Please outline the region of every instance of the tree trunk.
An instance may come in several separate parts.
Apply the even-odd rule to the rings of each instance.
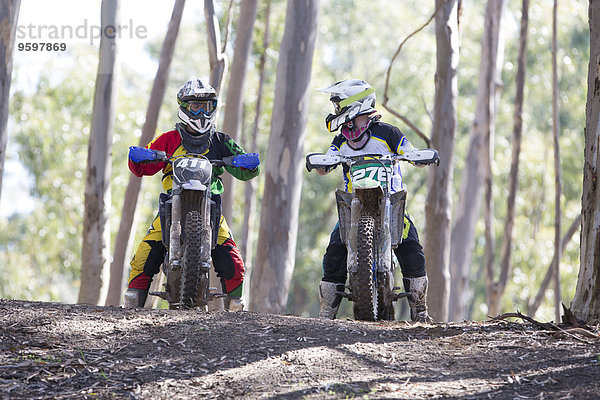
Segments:
[[[244,192],[244,197],[246,200],[244,212],[244,218],[240,235],[240,243],[238,243],[245,265],[245,272],[250,282],[253,266],[253,253],[255,238],[254,229],[255,223],[256,201],[257,179],[253,179],[245,183]],[[259,123],[262,112],[262,101],[264,88],[266,68],[266,55],[270,40],[270,31],[269,27],[270,19],[270,0],[266,3],[265,18],[265,23],[262,48],[258,69],[259,71],[259,79],[255,109],[255,117],[250,138],[245,141],[250,141],[250,145],[247,150],[251,152],[257,151],[257,139],[259,132]],[[249,304],[249,286],[246,285],[244,294],[245,304]]]
[[[558,98],[559,94],[558,83],[557,56],[557,9],[558,7],[557,0],[554,0],[553,13],[552,63],[552,111],[554,150],[555,184],[555,243],[554,272],[555,318],[555,322],[559,323],[562,311],[562,306],[560,284],[560,261],[562,253],[560,240],[561,230],[561,206],[560,201],[562,189],[561,177],[559,136],[560,132],[559,119]]]
[[[214,10],[214,5],[212,0],[204,0],[204,9],[208,41],[208,45],[210,69],[210,84],[219,94],[220,88],[225,71],[227,67],[226,57],[220,46],[221,41],[218,20]]]
[[[288,0],[284,32],[280,48],[277,72],[274,105],[268,148],[268,157],[264,168],[265,178],[264,196],[262,203],[261,219],[255,269],[251,281],[250,310],[274,313],[285,313],[290,282],[294,267],[299,206],[302,182],[303,148],[308,109],[308,92],[316,34],[318,4],[317,0],[296,1]]]
[[[239,22],[237,26],[235,46],[227,88],[227,96],[226,96],[224,120],[221,130],[237,141],[239,140],[242,122],[243,106],[246,72],[250,54],[252,42],[254,26],[257,12],[257,0],[244,0],[241,4],[240,9]],[[233,215],[232,211],[233,203],[234,181],[230,175],[224,174],[223,180],[226,190],[222,196],[223,215],[231,222]]]
[[[575,295],[571,305],[572,310],[575,316],[588,321],[600,319],[600,186],[598,182],[600,171],[600,2],[590,0],[589,7],[590,51],[590,60],[588,72],[588,86],[586,110],[586,121],[583,178],[581,246],[580,258],[581,262]]]
[[[185,0],[176,0],[163,44],[161,49],[158,68],[153,85],[147,110],[146,117],[142,130],[139,145],[144,146],[150,142],[154,136],[160,109],[164,98],[165,89],[168,79],[170,66],[185,4]],[[119,305],[121,300],[122,283],[125,266],[125,259],[127,251],[141,184],[141,178],[131,174],[127,186],[121,214],[121,220],[116,240],[111,269],[110,282],[105,305]]]
[[[514,222],[515,217],[516,197],[518,186],[519,158],[520,157],[522,137],[522,113],[524,94],[527,51],[527,43],[528,21],[529,0],[523,0],[522,5],[519,51],[517,64],[515,106],[513,120],[513,134],[511,167],[509,175],[507,206],[506,216],[504,224],[504,233],[502,243],[500,261],[500,281],[503,285],[502,293],[507,282],[512,274],[512,265]]]
[[[428,191],[425,210],[426,215],[424,248],[426,257],[426,265],[430,283],[429,292],[433,294],[428,298],[429,312],[435,321],[447,321],[450,281],[449,271],[451,194],[453,171],[453,161],[457,121],[456,113],[458,48],[459,30],[458,32],[459,3],[455,0],[436,0],[436,6],[439,10],[435,18],[436,24],[437,61],[435,79],[434,119],[432,129],[432,144],[439,152],[441,160],[439,167],[429,167]]]
[[[522,4],[519,52],[517,64],[515,106],[513,118],[513,131],[511,169],[509,175],[507,205],[500,259],[500,271],[498,280],[494,282],[493,267],[493,261],[488,267],[488,279],[487,283],[488,293],[488,314],[497,315],[500,311],[500,303],[507,284],[512,274],[512,257],[516,196],[518,188],[519,159],[520,155],[522,138],[522,114],[526,66],[528,21],[529,0],[523,0]]]
[[[110,182],[111,150],[116,94],[116,74],[117,42],[114,35],[103,34],[100,42],[99,63],[95,89],[90,138],[89,139],[87,168],[85,189],[81,279],[78,303],[97,304],[106,296],[109,270],[108,265],[110,247],[109,242],[110,231],[108,227],[108,215],[110,211]],[[101,22],[104,33],[108,26],[118,26],[118,0],[103,0],[101,7]]]
[[[6,149],[8,138],[8,132],[7,127],[8,123],[9,101],[11,78],[13,63],[13,52],[16,34],[16,30],[20,5],[20,0],[0,0],[0,193],[1,195],[2,184],[6,154]]]
[[[452,276],[449,315],[449,320],[460,320],[466,318],[472,255],[475,232],[475,225],[480,212],[482,192],[485,178],[486,142],[494,116],[493,114],[499,49],[499,36],[504,0],[488,0],[486,10],[484,36],[482,40],[482,54],[479,70],[479,77],[475,116],[469,135],[469,144],[460,191],[459,200],[455,212],[450,254],[450,272]]]

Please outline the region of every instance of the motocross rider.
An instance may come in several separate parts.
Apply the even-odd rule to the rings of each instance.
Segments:
[[[329,94],[334,107],[334,114],[329,114],[326,118],[326,126],[331,133],[341,128],[341,133],[335,135],[326,155],[356,156],[363,154],[402,154],[405,149],[412,149],[412,145],[397,127],[380,121],[381,116],[375,110],[376,91],[366,81],[355,79],[347,79],[318,90]],[[409,298],[411,321],[433,322],[428,314],[426,301],[428,281],[425,268],[425,259],[423,249],[419,241],[417,230],[409,216],[404,214],[403,241],[394,251],[401,267],[405,290],[410,293]],[[339,221],[332,232],[323,260],[324,275],[319,286],[320,309],[319,318],[335,319],[342,297],[336,292],[344,292],[347,275],[347,249],[340,239]],[[393,193],[402,187],[399,165],[392,178],[391,189]],[[352,192],[348,165],[343,164],[345,191]],[[320,176],[330,172],[331,168],[317,167],[316,171]]]
[[[176,95],[179,106],[178,115],[182,122],[176,124],[175,129],[161,134],[148,144],[146,148],[165,152],[167,156],[180,155],[190,152],[204,155],[209,159],[221,159],[228,156],[244,154],[244,150],[229,136],[215,129],[215,118],[217,103],[216,90],[199,79],[193,78],[184,84]],[[125,307],[143,307],[146,299],[153,276],[157,273],[166,253],[166,249],[163,244],[160,219],[157,215],[144,238],[139,245],[131,262],[128,288],[124,297]],[[243,309],[242,295],[244,275],[244,263],[225,219],[221,216],[217,244],[211,254],[214,267],[217,275],[221,280],[225,297],[225,308],[231,311],[239,311]],[[134,152],[129,153],[129,168],[136,176],[153,175],[161,169],[163,173],[162,182],[164,190],[168,192],[172,189],[172,165],[167,162],[141,162]],[[225,190],[220,176],[226,170],[237,179],[248,180],[260,174],[257,165],[246,168],[226,166],[222,167],[213,167],[213,179],[211,185],[212,199],[220,206],[220,194]]]

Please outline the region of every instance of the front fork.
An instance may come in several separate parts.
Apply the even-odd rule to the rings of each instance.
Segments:
[[[168,260],[169,269],[177,269],[181,267],[181,238],[182,230],[181,226],[182,212],[181,189],[174,184],[172,192],[171,219],[171,224],[169,234],[169,262]]]
[[[374,275],[377,286],[386,285],[381,287],[386,295],[392,302],[406,296],[403,294],[396,294],[392,291],[399,289],[394,287],[392,256],[392,247],[398,245],[401,240],[402,224],[403,218],[406,192],[402,191],[392,195],[392,197],[382,196],[379,206],[380,210],[380,216],[378,229],[379,233],[376,237]],[[357,260],[357,248],[358,226],[363,206],[360,199],[357,195],[338,190],[336,194],[340,227],[340,235],[342,242],[346,245],[348,253],[347,260],[348,273],[356,273],[358,269]],[[393,222],[395,229],[391,229]],[[348,293],[343,296],[349,298]],[[400,234],[398,235],[398,225]]]
[[[170,196],[165,194],[165,200],[161,199],[163,209],[161,215],[161,226],[163,233],[163,242],[168,249],[163,266],[165,274],[168,277],[170,273],[181,269],[182,257],[183,251],[182,247],[183,223],[184,214],[191,209],[200,211],[202,215],[202,220],[204,223],[200,253],[201,255],[200,268],[205,271],[209,270],[211,266],[211,251],[216,240],[216,232],[218,232],[218,220],[216,231],[211,228],[220,215],[218,212],[214,217],[211,213],[211,206],[213,203],[209,191],[203,191],[199,207],[187,203],[193,198],[197,199],[197,195],[196,191],[184,190],[173,181],[173,188]],[[175,299],[170,298],[169,293],[165,292],[152,292],[151,294],[156,295],[170,302]]]
[[[378,244],[376,248],[378,260],[377,265],[377,283],[378,289],[381,289],[384,297],[384,303],[387,304],[393,301],[394,281],[392,259],[392,241],[390,224],[391,218],[391,202],[389,196],[384,196],[381,201],[381,234],[378,239]]]

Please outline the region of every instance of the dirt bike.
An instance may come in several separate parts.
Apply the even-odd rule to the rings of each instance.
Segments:
[[[394,265],[391,251],[402,242],[406,197],[407,191],[403,188],[393,193],[390,189],[393,169],[400,160],[423,165],[439,163],[438,151],[430,149],[411,149],[400,155],[384,155],[374,154],[355,156],[329,155],[317,153],[311,153],[306,156],[307,169],[320,168],[332,169],[342,162],[349,166],[350,180],[353,189],[352,193],[336,189],[336,198],[339,220],[340,236],[348,251],[347,261],[349,292],[336,292],[353,302],[353,314],[357,320],[393,320],[395,316],[394,302],[409,295],[407,292],[397,293],[401,288],[394,286]]]
[[[166,276],[165,291],[148,293],[167,300],[170,308],[185,308],[198,307],[205,308],[211,300],[226,296],[222,293],[212,293],[209,286],[209,271],[211,267],[211,251],[216,247],[221,215],[221,206],[211,196],[212,166],[232,166],[253,169],[259,165],[258,153],[250,153],[226,157],[221,160],[210,160],[199,154],[189,153],[177,156],[169,157],[163,152],[132,145],[130,149],[130,158],[135,157],[136,162],[170,162],[173,169],[173,185],[171,193],[161,193],[159,199],[159,211],[162,233],[162,240],[167,252],[163,264],[163,271]]]

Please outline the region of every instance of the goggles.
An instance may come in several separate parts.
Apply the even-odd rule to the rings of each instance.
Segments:
[[[201,113],[207,116],[212,114],[216,108],[217,102],[216,100],[198,100],[182,101],[178,99],[179,106],[183,108],[193,115],[196,116]]]

